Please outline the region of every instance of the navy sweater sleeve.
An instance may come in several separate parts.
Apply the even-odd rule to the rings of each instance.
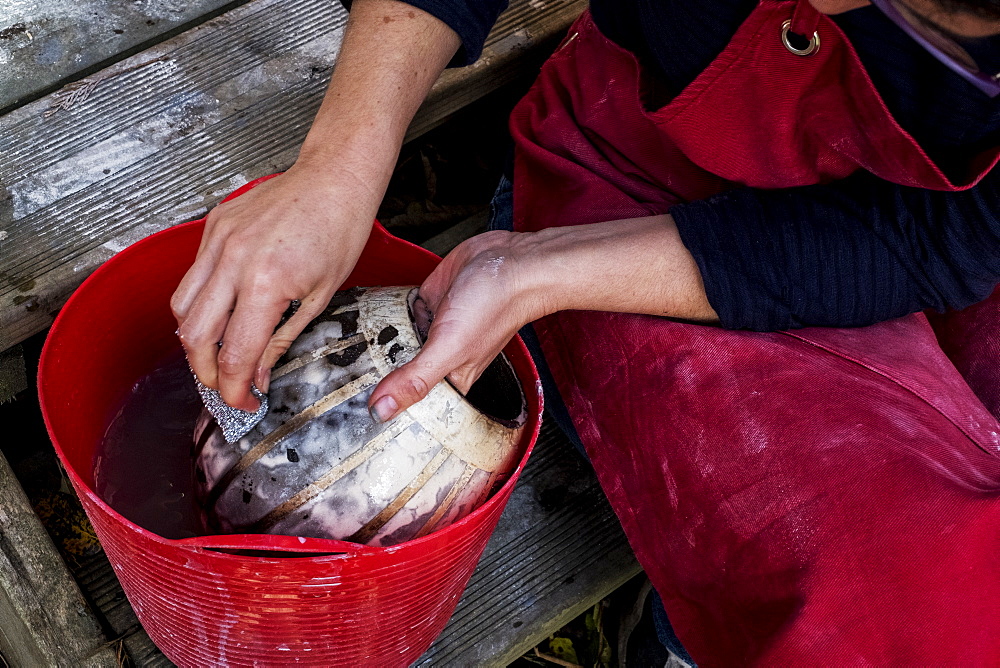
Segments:
[[[994,169],[978,186],[967,191],[951,193],[897,186],[862,171],[838,183],[770,191],[738,189],[704,200],[676,206],[671,210],[683,239],[701,269],[708,297],[725,327],[767,331],[807,326],[862,326],[925,309],[961,308],[987,298],[1000,278],[1000,175]]]

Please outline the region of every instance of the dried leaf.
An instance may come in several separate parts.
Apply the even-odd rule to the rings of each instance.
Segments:
[[[43,118],[48,118],[61,110],[69,110],[77,104],[85,102],[97,86],[102,82],[145,67],[157,63],[168,61],[169,56],[162,56],[155,59],[139,63],[114,72],[100,74],[88,79],[84,79],[68,84],[52,95],[52,105],[43,114]]]

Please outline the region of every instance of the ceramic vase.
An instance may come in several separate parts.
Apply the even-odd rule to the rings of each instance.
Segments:
[[[423,340],[415,324],[416,287],[356,288],[337,294],[323,313],[310,323],[274,368],[269,392],[270,408],[261,422],[238,441],[228,444],[206,410],[193,433],[195,472],[209,527],[224,533],[266,533],[332,538],[384,547],[417,538],[458,520],[476,508],[508,477],[521,457],[517,448],[526,417],[524,397],[512,369],[501,355],[466,397],[444,380],[433,388],[426,398],[387,423],[375,423],[366,406],[373,389],[386,374],[415,357]]]

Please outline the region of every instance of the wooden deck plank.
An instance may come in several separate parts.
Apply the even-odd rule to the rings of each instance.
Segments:
[[[593,472],[551,420],[544,426],[535,450],[488,545],[449,625],[416,666],[505,666],[641,571],[617,520],[600,489]]]
[[[99,73],[89,98],[47,115],[58,100],[54,94],[0,117],[0,351],[46,328],[68,296],[90,272],[126,245],[170,225],[201,216],[223,196],[248,180],[286,168],[293,160],[322,96],[342,35],[346,14],[338,4],[322,0],[256,0]],[[524,52],[550,46],[584,4],[583,0],[516,1],[493,35],[478,65],[445,73],[413,123],[410,138],[434,126],[449,114],[524,70]]]
[[[0,580],[0,653],[10,665],[28,667],[52,665],[83,665],[117,667],[114,652],[107,645],[98,623],[27,499],[4,458],[0,456]]]
[[[152,0],[148,2],[122,2],[115,0],[29,0],[21,2],[4,3],[0,12],[0,110],[55,88],[66,80],[106,61],[119,59],[119,54],[156,40],[176,29],[238,3],[227,0]]]
[[[5,233],[0,254],[0,300],[0,350],[47,326],[53,313],[89,272],[126,245],[169,225],[198,217],[228,192],[251,179],[288,166],[320,101],[342,34],[347,12],[335,3],[318,0],[258,0],[100,73],[102,80],[85,101],[45,118],[53,100],[51,96],[16,110],[0,120],[0,229]],[[279,10],[283,21],[273,20]]]
[[[416,665],[427,666],[505,666],[640,572],[630,547],[588,464],[584,462],[551,422],[538,443],[533,469],[525,473],[447,629]]]
[[[440,233],[421,243],[423,247],[442,257],[446,255],[458,245],[473,236],[487,231],[489,222],[489,211],[484,211],[468,218]]]

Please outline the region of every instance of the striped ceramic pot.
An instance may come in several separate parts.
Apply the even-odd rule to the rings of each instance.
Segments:
[[[465,398],[445,381],[434,387],[426,398],[386,424],[375,424],[366,409],[369,396],[380,379],[415,356],[422,342],[414,322],[415,287],[352,289],[337,294],[325,311],[306,328],[273,370],[269,393],[270,409],[262,421],[240,440],[230,444],[205,410],[194,433],[196,477],[210,526],[225,533],[266,533],[333,538],[384,546],[416,538],[457,520],[474,510],[510,475],[519,460],[518,446],[526,417],[524,397],[512,368],[501,355]]]

